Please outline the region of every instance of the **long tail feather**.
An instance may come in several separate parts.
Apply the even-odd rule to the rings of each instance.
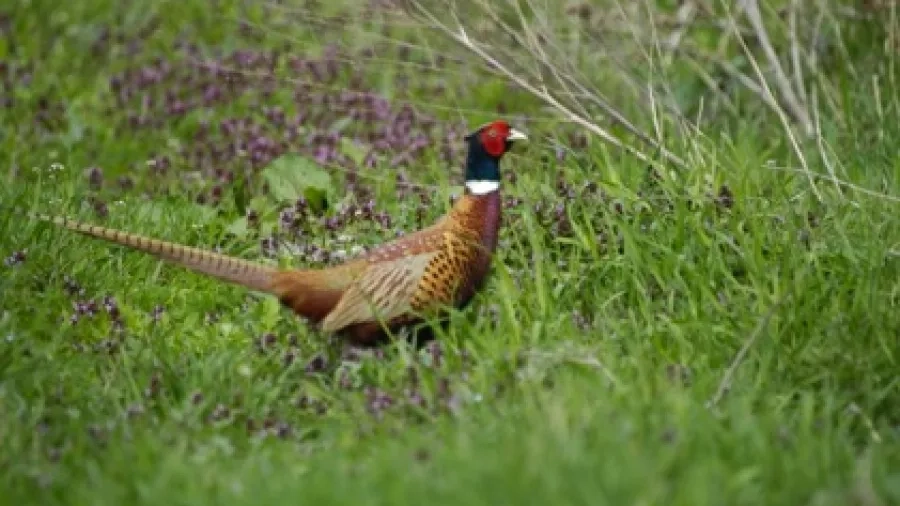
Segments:
[[[253,290],[271,293],[273,277],[278,270],[269,266],[208,251],[151,238],[118,230],[75,221],[67,218],[44,215],[31,215],[35,218],[53,223],[69,230],[91,237],[103,240],[150,254],[156,257],[223,280],[241,285]]]

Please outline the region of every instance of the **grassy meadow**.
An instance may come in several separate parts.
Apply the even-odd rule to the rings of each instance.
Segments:
[[[27,0],[0,7],[0,468],[0,504],[76,504],[637,505],[900,505],[900,8],[892,1],[750,2],[684,1],[495,2],[255,0]],[[27,212],[54,214],[283,266],[325,266],[439,218],[462,188],[463,134],[500,116],[531,137],[503,160],[504,223],[490,281],[469,308],[455,312],[434,341],[418,348],[400,340],[374,350],[356,350],[317,333],[272,300],[109,244],[76,235],[28,217]]]

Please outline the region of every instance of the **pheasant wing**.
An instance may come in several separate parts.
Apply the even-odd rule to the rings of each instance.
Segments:
[[[382,321],[386,322],[410,312],[412,299],[417,290],[429,264],[439,252],[435,250],[420,253],[372,263],[348,288],[333,309],[321,322],[321,329],[327,332],[335,332],[352,324]]]
[[[361,257],[371,262],[379,262],[390,261],[435,251],[444,245],[446,238],[446,231],[443,223],[441,222],[429,227],[382,244],[366,253]]]

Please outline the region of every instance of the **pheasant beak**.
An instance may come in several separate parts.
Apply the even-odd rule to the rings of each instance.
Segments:
[[[511,128],[506,138],[506,140],[510,142],[514,141],[527,140],[527,136],[522,132],[518,130]]]

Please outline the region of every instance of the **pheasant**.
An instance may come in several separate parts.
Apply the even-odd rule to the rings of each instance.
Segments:
[[[430,226],[383,244],[343,263],[320,269],[284,269],[117,230],[74,221],[63,217],[41,216],[45,220],[78,233],[148,253],[160,259],[256,291],[275,296],[282,304],[324,332],[342,337],[357,345],[376,344],[402,327],[424,322],[427,315],[441,316],[449,306],[461,308],[467,305],[484,283],[496,248],[501,221],[500,160],[516,141],[526,140],[527,136],[503,120],[495,120],[465,136],[468,151],[465,163],[465,191],[448,213]]]

